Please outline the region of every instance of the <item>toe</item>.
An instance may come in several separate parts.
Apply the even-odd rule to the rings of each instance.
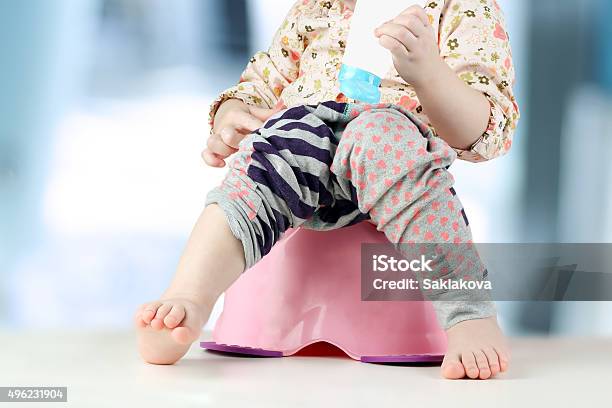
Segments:
[[[485,380],[491,377],[491,371],[489,365],[488,360],[486,356],[482,350],[478,350],[473,353],[474,354],[479,371],[479,378]]]
[[[487,358],[490,370],[491,370],[491,376],[495,376],[499,373],[501,369],[498,355],[496,351],[492,348],[485,348],[483,351]]]
[[[196,334],[192,330],[187,327],[180,326],[174,329],[171,334],[173,338],[177,343],[185,345],[193,343],[197,338]]]
[[[451,379],[461,379],[465,377],[466,373],[463,365],[460,360],[459,355],[454,353],[453,354],[447,353],[442,364],[442,374],[444,378]]]
[[[138,328],[142,328],[146,326],[146,324],[143,320],[142,316],[143,310],[144,312],[145,305],[141,305],[137,310],[134,315],[133,318],[134,323]]]
[[[154,318],[151,322],[151,327],[156,330],[160,330],[165,328],[164,321],[165,318],[168,314],[172,308],[172,304],[164,303],[158,308]]]
[[[510,356],[508,351],[503,348],[501,348],[495,347],[494,349],[496,352],[498,356],[500,365],[500,371],[503,372],[507,371],[510,361]]]
[[[474,379],[478,378],[480,373],[474,355],[471,351],[462,353],[461,357],[461,361],[464,367],[466,374],[469,378]]]
[[[164,325],[170,329],[175,329],[183,320],[185,316],[185,310],[184,306],[180,305],[173,305],[170,311],[164,319]]]
[[[142,314],[142,306],[136,313],[134,316],[134,324],[135,324],[137,328],[145,328],[147,325],[143,319]]]
[[[163,330],[165,327],[163,321],[159,319],[153,319],[150,324],[150,327],[157,331]]]
[[[159,307],[161,306],[161,302],[152,302],[145,305],[141,314],[142,319],[146,324],[150,324],[153,319],[155,316]]]
[[[171,303],[163,303],[157,310],[155,317],[155,319],[163,320],[168,314],[171,310],[173,306]]]

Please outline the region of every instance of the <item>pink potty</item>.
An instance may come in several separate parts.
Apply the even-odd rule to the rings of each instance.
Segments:
[[[212,342],[202,342],[200,347],[212,350],[245,355],[268,357],[290,356],[313,343],[326,342],[336,346],[353,359],[374,363],[391,363],[440,362],[446,349],[446,335],[437,322],[432,304],[426,301],[394,302],[361,302],[361,266],[360,243],[386,243],[386,237],[367,222],[352,227],[328,232],[316,232],[304,229],[290,230],[263,260],[245,273],[226,293],[223,312],[214,329]]]

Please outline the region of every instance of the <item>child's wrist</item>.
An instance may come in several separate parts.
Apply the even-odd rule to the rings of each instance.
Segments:
[[[452,72],[446,63],[441,59],[440,59],[426,69],[424,71],[419,77],[414,79],[411,84],[414,88],[416,93],[418,94],[428,88],[434,87],[443,82],[447,75],[449,71]]]
[[[243,107],[247,105],[241,100],[235,98],[231,98],[226,100],[220,104],[218,109],[216,115],[222,115],[226,112],[230,110],[237,109],[246,109]]]
[[[236,109],[248,110],[245,103],[242,100],[234,98],[230,98],[221,103],[217,109],[213,118],[213,133],[215,133],[219,130],[217,124],[222,123],[225,115],[229,112]]]

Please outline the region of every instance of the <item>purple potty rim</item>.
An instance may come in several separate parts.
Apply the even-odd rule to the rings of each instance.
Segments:
[[[441,355],[424,354],[422,355],[408,355],[386,356],[361,356],[360,361],[364,363],[381,364],[441,364],[445,356]]]
[[[441,364],[445,356],[437,354],[423,354],[421,355],[401,355],[379,356],[362,356],[357,358],[359,362],[374,364]],[[270,358],[278,358],[286,356],[283,352],[243,346],[222,344],[212,342],[200,342],[200,347],[207,350],[240,356],[244,356]]]
[[[255,348],[232,345],[219,344],[215,342],[200,342],[200,347],[207,350],[239,355],[246,356],[259,357],[274,358],[283,357],[283,352]]]

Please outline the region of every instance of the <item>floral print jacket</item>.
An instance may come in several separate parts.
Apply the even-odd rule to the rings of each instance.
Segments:
[[[251,59],[238,84],[222,93],[212,104],[210,114],[211,129],[216,111],[221,103],[230,98],[240,99],[248,104],[268,108],[315,104],[326,101],[354,102],[340,93],[337,79],[341,66],[352,13],[342,0],[298,0],[291,9],[275,36],[268,52],[259,52]],[[510,151],[513,136],[520,114],[512,89],[515,79],[511,50],[502,12],[496,0],[433,0],[424,7],[437,34],[441,56],[465,83],[485,94],[491,105],[489,128],[468,151],[456,150],[460,159],[475,162],[486,161],[500,156]],[[391,63],[389,71],[381,86],[382,102],[400,105],[413,112],[426,123],[430,123],[421,106],[414,88],[403,81]]]

